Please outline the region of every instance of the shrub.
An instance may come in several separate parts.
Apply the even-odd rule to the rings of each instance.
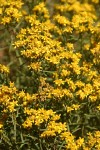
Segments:
[[[100,2],[97,0],[85,0],[81,1],[77,0],[57,0],[53,1],[49,0],[45,1],[41,0],[36,1],[18,0],[19,1],[11,0],[1,0],[0,7],[0,30],[1,34],[0,71],[0,129],[1,141],[0,145],[1,149],[12,150],[12,149],[21,150],[25,149],[36,150],[79,150],[100,150],[100,72],[100,20],[99,14],[100,12],[99,6]]]

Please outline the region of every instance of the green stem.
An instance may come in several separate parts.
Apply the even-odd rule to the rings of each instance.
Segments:
[[[16,144],[16,117],[14,113],[12,115],[12,120],[14,128],[14,138]]]

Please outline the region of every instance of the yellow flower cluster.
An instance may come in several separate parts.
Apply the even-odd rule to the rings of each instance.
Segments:
[[[100,31],[99,0],[85,0],[81,1],[77,0],[61,0],[47,1],[41,0],[35,1],[29,0],[0,0],[0,27],[4,27],[1,32],[1,33],[5,32],[9,39],[1,44],[9,46],[9,60],[6,61],[10,67],[10,72],[8,67],[0,64],[0,74],[1,72],[0,81],[0,120],[3,112],[8,114],[7,118],[4,122],[0,122],[0,128],[3,132],[13,136],[10,141],[19,147],[25,149],[40,149],[82,150],[100,150],[100,126],[99,128],[100,120]],[[9,78],[2,82],[2,74],[9,74]],[[14,30],[16,34],[13,33],[12,30]]]
[[[46,6],[44,2],[41,2],[33,8],[33,11],[36,16],[40,19],[44,17],[44,19],[49,19],[50,16],[49,13],[48,9],[44,6]]]
[[[9,112],[13,112],[17,110],[15,108],[17,105],[18,101],[16,99],[16,94],[17,90],[15,86],[14,87],[14,83],[10,83],[10,87],[3,85],[2,86],[1,88],[0,86],[0,104],[3,105],[4,109],[3,111],[6,112],[11,111]]]
[[[59,119],[60,117],[61,116],[54,114],[56,113],[51,110],[46,110],[42,108],[43,109],[40,109],[36,110],[31,108],[30,110],[26,108],[25,107],[24,113],[25,113],[29,116],[25,119],[27,120],[23,123],[23,127],[25,128],[29,128],[32,127],[32,124],[39,126],[43,123],[45,122],[45,125],[48,121],[52,120],[50,121],[55,121]]]
[[[62,122],[57,123],[54,121],[50,121],[48,125],[47,126],[46,131],[44,131],[41,135],[41,137],[45,137],[48,136],[46,137],[52,136],[56,136],[57,134],[61,134],[63,132],[67,130],[66,127],[66,125],[61,123]]]
[[[21,20],[22,14],[21,10],[22,4],[23,6],[22,0],[14,1],[16,0],[1,0],[0,3],[0,8],[1,22],[0,24],[4,24],[5,25],[11,23],[15,22],[13,21],[19,22],[20,18]]]
[[[89,146],[89,150],[90,149],[96,148],[94,149],[99,150],[100,148],[100,131],[95,131],[95,133],[94,134],[90,133],[88,133],[88,140],[87,145]]]
[[[74,104],[70,107],[67,106],[67,112],[70,112],[74,110],[78,110],[80,106],[81,105],[75,104]]]
[[[1,73],[5,73],[8,74],[9,72],[9,68],[4,65],[0,64],[0,71]]]

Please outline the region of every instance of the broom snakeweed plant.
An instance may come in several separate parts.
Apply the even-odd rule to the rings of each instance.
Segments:
[[[15,149],[16,150],[100,150],[100,68],[100,10],[99,6],[100,4],[99,0],[53,0],[55,1],[47,0],[17,0],[19,1],[11,0],[1,0],[0,3],[0,75],[0,149],[11,150]]]

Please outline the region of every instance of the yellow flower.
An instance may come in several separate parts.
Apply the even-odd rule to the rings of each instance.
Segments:
[[[50,120],[54,121],[59,120],[60,116],[59,118],[59,115],[56,115],[55,112],[54,112],[51,110],[46,110],[42,108],[37,110],[33,109],[30,109],[30,110],[26,108],[25,109],[24,114],[25,112],[28,116],[29,115],[26,119],[26,120],[23,124],[24,127],[26,128],[30,127],[28,128],[32,127],[33,123],[34,124],[38,126],[40,126],[43,122],[46,123]]]
[[[64,81],[61,79],[57,79],[53,82],[55,82],[55,84],[59,86],[64,84]]]
[[[56,20],[58,24],[59,22],[59,24],[64,26],[69,25],[70,25],[70,21],[65,17],[64,16],[56,15],[54,18],[55,22]]]
[[[67,124],[62,124],[61,122],[57,123],[54,121],[50,121],[48,125],[47,126],[46,131],[44,131],[41,135],[41,137],[56,136],[56,134],[60,134],[65,131],[67,130],[66,125]]]
[[[10,23],[11,22],[11,18],[9,17],[5,17],[5,16],[2,18],[2,22],[1,23],[5,25],[6,23]]]
[[[8,75],[9,72],[9,68],[4,65],[0,64],[0,72],[3,73],[7,73]]]
[[[83,50],[89,50],[90,46],[90,44],[85,44],[84,47],[85,49]]]
[[[0,8],[0,16],[2,13],[2,8]]]
[[[84,138],[79,138],[76,142],[79,148],[80,147],[84,144]]]
[[[4,124],[0,123],[0,131],[2,129],[3,125]]]
[[[78,110],[80,106],[81,105],[75,104],[72,105],[72,106],[74,110]]]
[[[61,74],[63,78],[65,75],[65,77],[70,75],[70,71],[63,69],[62,70]]]
[[[31,69],[32,69],[36,71],[40,71],[42,67],[41,66],[41,62],[34,62],[36,63],[32,63],[28,66],[30,70]]]
[[[92,0],[92,2],[97,4],[98,2],[99,4],[99,0]]]
[[[67,107],[67,113],[71,112],[71,111],[75,109],[72,107],[68,107],[67,105],[66,109]]]
[[[67,111],[68,113],[74,110],[75,110],[75,111],[79,109],[80,105],[76,104],[72,104],[71,107],[66,106]]]
[[[98,108],[96,109],[100,110],[100,105],[96,107]]]
[[[73,43],[67,43],[66,45],[68,49],[68,50],[73,51],[74,50],[74,46]]]
[[[41,2],[33,8],[33,12],[35,13],[42,14],[40,15],[45,16],[43,17],[47,19],[51,16],[49,16],[49,12],[47,8],[46,7],[44,2]]]
[[[81,90],[78,90],[76,93],[76,95],[80,97],[81,100],[82,98],[82,100],[86,97],[85,93]]]
[[[14,102],[9,102],[8,106],[7,107],[10,112],[12,112],[16,111],[15,107],[18,106],[17,101],[12,101]]]

